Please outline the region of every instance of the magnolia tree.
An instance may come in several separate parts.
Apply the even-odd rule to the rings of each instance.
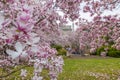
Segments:
[[[83,24],[81,24],[81,26],[78,30],[79,37],[80,47],[82,49],[89,49],[91,53],[95,52],[96,50],[97,49],[101,47],[102,46],[104,46],[113,45],[111,46],[119,50],[120,50],[119,45],[120,47],[119,43],[120,33],[119,29],[120,31],[120,18],[115,15],[116,16],[103,16],[105,17],[98,16],[94,17],[94,21],[92,22],[87,22]]]
[[[51,0],[47,1],[43,1],[25,0],[2,0],[4,1],[0,1],[0,7],[1,15],[2,19],[0,27],[0,45],[1,43],[0,50],[0,67],[3,68],[7,69],[9,73],[6,75],[1,75],[0,78],[3,78],[9,76],[14,72],[16,72],[10,70],[11,68],[9,67],[14,67],[17,65],[23,65],[27,66],[29,65],[33,65],[34,69],[33,72],[33,76],[31,76],[31,79],[34,80],[42,80],[43,78],[40,73],[41,73],[44,68],[49,70],[49,75],[51,79],[52,80],[56,80],[59,72],[60,73],[62,71],[63,61],[62,57],[58,56],[55,55],[57,54],[56,50],[50,48],[50,47],[47,41],[43,40],[45,39],[45,35],[49,34],[53,34],[53,32],[56,34],[58,34],[58,25],[55,21],[59,20],[59,22],[61,17],[54,11],[54,2]],[[27,75],[27,71],[23,69],[22,70],[23,67],[22,66],[20,76],[21,76],[24,80]]]
[[[80,10],[91,13],[91,15],[96,14],[101,14],[103,10],[109,9],[109,10],[113,9],[116,5],[119,5],[120,1],[120,0],[95,0],[97,1],[91,0],[42,0],[0,0],[0,16],[1,20],[0,31],[0,67],[6,69],[9,73],[6,75],[1,75],[0,78],[3,78],[8,76],[15,72],[16,71],[11,71],[11,67],[15,67],[17,65],[33,65],[34,69],[33,72],[33,76],[30,78],[33,80],[42,80],[43,78],[40,73],[41,73],[44,68],[49,70],[49,73],[51,80],[56,80],[58,75],[58,73],[62,71],[63,61],[62,57],[56,56],[57,52],[53,49],[50,48],[49,43],[49,39],[45,37],[48,34],[55,34],[59,35],[59,29],[58,22],[63,23],[64,23],[67,18],[71,19],[72,21],[78,18]],[[27,71],[23,69],[25,67],[22,67],[20,76],[21,76],[24,80],[27,75]],[[56,12],[60,10],[65,13],[63,17],[62,17]],[[85,5],[81,7],[82,3],[86,4]],[[118,41],[119,43],[119,40],[115,41],[117,42]]]

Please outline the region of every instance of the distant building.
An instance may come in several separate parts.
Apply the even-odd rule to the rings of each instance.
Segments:
[[[72,26],[70,25],[64,25],[60,26],[63,31],[72,31]]]
[[[70,25],[60,25],[60,29],[61,29],[63,34],[67,34],[73,31],[72,26]]]

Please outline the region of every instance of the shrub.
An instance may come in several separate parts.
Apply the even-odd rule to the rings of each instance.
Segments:
[[[103,46],[99,48],[98,48],[95,53],[95,55],[100,55],[102,51],[103,52],[106,50],[103,50],[107,47],[105,46]]]
[[[58,54],[56,55],[61,55],[66,56],[67,52],[63,47],[62,49],[60,49],[58,50]]]
[[[99,48],[98,48],[95,53],[95,55],[99,55],[103,52],[105,52],[105,48],[109,48],[107,50],[107,56],[114,57],[120,57],[120,50],[118,50],[110,46],[103,46]]]
[[[61,45],[51,45],[51,47],[56,49],[58,53],[57,55],[61,55],[66,56],[67,52]]]
[[[111,51],[116,51],[118,50],[112,47],[109,47],[108,52]]]
[[[61,45],[51,45],[51,47],[56,49],[57,51],[63,48],[62,47]]]
[[[111,57],[120,57],[120,51],[116,50],[117,51],[109,51],[107,55]]]
[[[118,50],[114,48],[110,47],[108,51],[107,56],[114,57],[120,57],[120,50]]]

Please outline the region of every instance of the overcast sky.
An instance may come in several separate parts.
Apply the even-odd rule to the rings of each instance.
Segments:
[[[115,9],[112,11],[106,11],[108,10],[104,11],[105,12],[101,15],[113,15],[117,14],[120,18],[120,5],[119,8]],[[89,13],[80,12],[80,17],[88,20],[88,21],[92,21],[93,18],[89,15],[91,14]],[[0,27],[1,29],[1,24],[4,20],[2,15],[0,13]],[[67,26],[68,25],[73,25],[73,21],[72,23],[69,19],[68,22]],[[60,11],[58,12],[60,15],[64,15],[63,12]],[[81,8],[85,5],[84,2],[81,6]],[[78,27],[75,25],[74,28],[75,29]],[[83,5],[83,6],[82,7],[82,5]],[[75,20],[75,22],[76,22],[76,21]]]
[[[117,14],[120,18],[120,8],[116,8],[118,9],[114,9],[113,11],[107,11],[109,10],[103,11],[105,12],[101,15],[103,16],[112,15],[116,15]],[[85,19],[89,21],[92,21],[93,17],[90,16],[90,13],[88,13],[80,12],[80,17]],[[68,24],[66,25],[73,25],[73,23],[69,20],[68,19]],[[59,12],[60,15],[65,15],[61,12]],[[75,24],[74,27],[75,31],[77,27]],[[76,22],[76,21],[75,20],[75,22]]]

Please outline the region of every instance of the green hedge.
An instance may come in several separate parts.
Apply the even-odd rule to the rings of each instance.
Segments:
[[[63,47],[62,49],[58,50],[58,54],[56,55],[62,55],[66,56],[67,52]]]
[[[51,47],[56,49],[57,51],[63,48],[62,47],[61,45],[51,45]]]
[[[107,47],[103,46],[99,48],[98,48],[95,53],[96,55],[100,55],[101,52],[104,52],[104,49]]]
[[[120,57],[120,50],[118,50],[110,46],[101,46],[103,47],[98,48],[95,53],[95,55],[100,55],[102,53],[100,52],[105,52],[105,48],[108,48],[107,52],[107,56],[114,57]]]
[[[61,55],[66,56],[67,52],[61,45],[51,45],[51,47],[56,49],[58,53],[57,55]]]
[[[107,55],[111,57],[120,57],[120,51],[109,51]]]
[[[114,48],[109,48],[107,55],[111,57],[120,57],[120,50],[118,50]]]

